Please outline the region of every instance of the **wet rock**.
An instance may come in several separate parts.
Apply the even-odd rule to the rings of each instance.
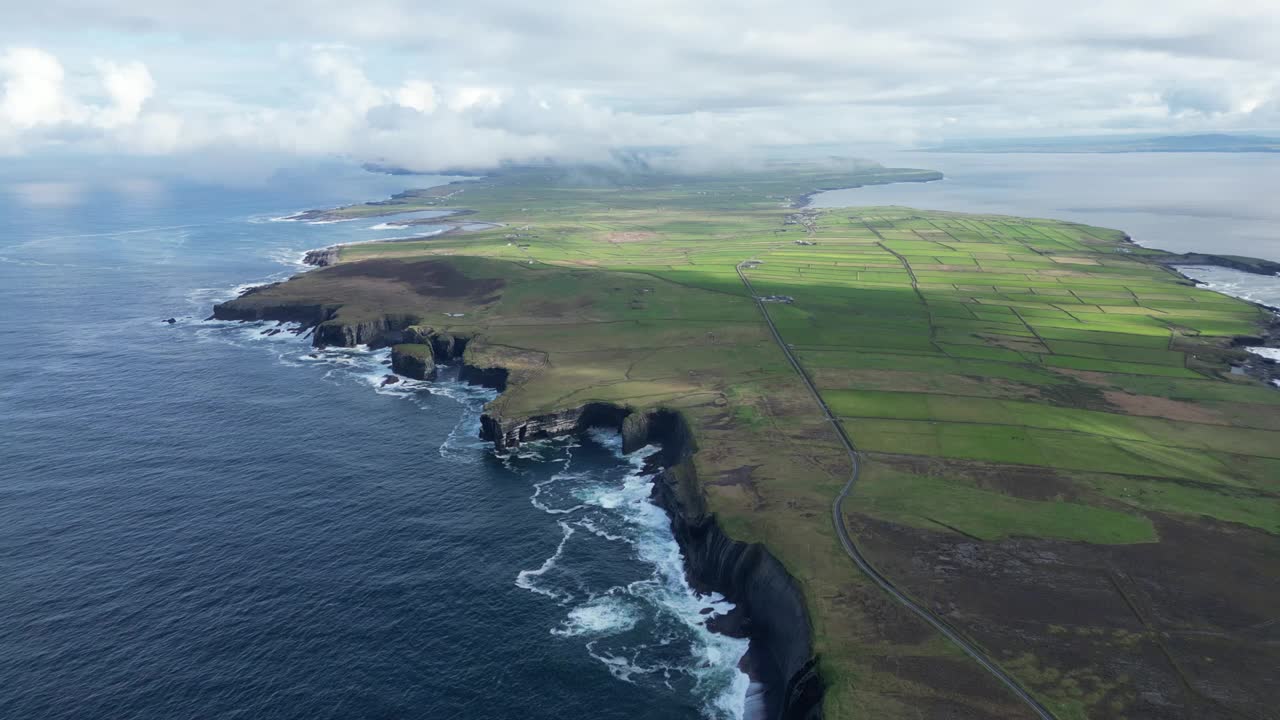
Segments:
[[[750,619],[740,607],[735,607],[734,609],[722,615],[711,618],[706,622],[706,627],[713,632],[735,638],[749,638],[751,634],[751,626]]]

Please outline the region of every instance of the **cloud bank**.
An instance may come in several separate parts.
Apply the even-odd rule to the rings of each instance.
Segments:
[[[826,0],[706,2],[575,0],[542,5],[493,0],[443,5],[400,0],[179,3],[146,0],[88,3],[78,0],[6,4],[0,17],[0,154],[60,152],[160,156],[224,152],[350,157],[427,170],[546,158],[593,159],[618,146],[669,146],[719,149],[815,143],[917,143],[964,137],[1280,128],[1280,5],[1271,0],[1078,2],[1065,9],[1027,0],[852,2]]]

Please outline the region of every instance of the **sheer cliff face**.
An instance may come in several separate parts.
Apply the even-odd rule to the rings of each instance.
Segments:
[[[281,287],[283,283],[274,283],[250,289],[234,299],[214,306],[212,318],[222,320],[294,322],[309,326],[317,325],[335,315],[337,307],[314,302],[300,302],[268,299],[271,289]]]
[[[435,356],[430,344],[421,343],[398,344],[391,348],[391,368],[396,374],[419,380],[434,380],[437,374]]]
[[[275,286],[264,286],[249,291],[238,298],[214,306],[213,318],[223,320],[290,322],[313,328],[313,344],[317,347],[335,346],[346,347],[365,345],[379,347],[405,342],[404,330],[420,322],[418,317],[405,314],[388,314],[354,319],[343,317],[338,306],[271,299],[255,293]]]
[[[818,675],[810,641],[811,628],[803,598],[795,581],[777,559],[762,546],[734,541],[725,534],[711,515],[689,515],[679,500],[680,471],[667,469],[655,484],[654,500],[670,513],[674,533],[684,552],[688,577],[697,588],[718,591],[739,607],[747,636],[751,639],[751,669],[766,685],[766,703],[771,718],[814,719],[821,717],[822,683]]]
[[[271,290],[279,284],[252,289],[236,299],[213,306],[213,318],[223,320],[291,322],[313,329],[312,342],[315,347],[352,347],[362,344],[374,348],[405,344],[427,344],[442,362],[461,357],[467,342],[466,338],[437,332],[431,328],[421,325],[422,317],[409,313],[395,313],[352,316],[343,312],[340,304],[321,304],[271,297]]]
[[[794,578],[762,545],[738,542],[728,537],[706,510],[698,484],[692,458],[695,448],[692,434],[683,417],[673,411],[635,412],[606,403],[593,403],[577,408],[529,418],[508,419],[488,414],[482,418],[482,437],[493,441],[499,449],[514,448],[523,442],[582,431],[590,427],[617,427],[622,433],[624,451],[629,452],[654,443],[663,448],[657,459],[663,468],[654,486],[654,500],[670,514],[673,532],[683,551],[690,584],[701,591],[718,591],[738,607],[736,623],[751,640],[750,668],[766,685],[766,704],[770,718],[814,720],[821,717],[823,688],[813,655],[810,624],[804,599]]]
[[[339,316],[321,323],[316,327],[312,342],[318,347],[331,346],[351,347],[357,345],[366,345],[370,347],[383,347],[406,341],[404,331],[419,321],[416,316],[406,315],[386,315],[376,318],[353,321],[344,320]]]
[[[532,417],[511,420],[487,413],[481,419],[481,438],[494,442],[499,451],[516,447],[523,442],[572,434],[584,431],[592,427],[607,427],[620,428],[627,414],[626,410],[610,404],[600,403],[590,403],[580,407]]]
[[[700,589],[717,591],[737,605],[745,620],[746,634],[751,638],[751,670],[766,683],[766,703],[770,718],[815,720],[821,717],[823,686],[817,671],[811,640],[812,627],[798,583],[763,545],[738,542],[727,536],[706,509],[693,461],[694,437],[684,418],[676,412],[660,410],[652,413],[630,415],[623,424],[624,446],[632,449],[655,442],[663,447],[662,461],[666,467],[655,483],[653,499],[671,515],[673,531],[684,552],[687,572],[692,584]]]

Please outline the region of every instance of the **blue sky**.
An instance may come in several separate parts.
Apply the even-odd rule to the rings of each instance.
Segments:
[[[1272,0],[1115,0],[1064,5],[1024,0],[899,0],[894,2],[706,0],[701,2],[576,0],[540,4],[502,0],[438,3],[397,0],[172,3],[166,0],[11,0],[0,7],[0,155],[82,154],[172,158],[261,155],[379,160],[424,170],[551,157],[569,160],[599,158],[618,145],[664,145],[732,155],[754,146],[822,143],[908,146],[956,138],[1149,132],[1266,131],[1280,127],[1280,4]]]

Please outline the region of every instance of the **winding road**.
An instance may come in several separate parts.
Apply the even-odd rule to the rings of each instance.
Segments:
[[[1056,720],[1054,715],[984,653],[938,616],[911,599],[875,568],[856,545],[846,527],[842,511],[844,502],[859,478],[861,465],[858,451],[842,425],[833,414],[821,396],[809,375],[794,355],[779,333],[763,301],[759,298],[744,271],[744,265],[751,261],[742,261],[736,267],[737,273],[761,312],[775,341],[800,377],[836,432],[847,452],[851,463],[850,477],[832,503],[832,520],[839,539],[846,553],[863,573],[899,603],[927,622],[1016,694],[1041,720]]]

